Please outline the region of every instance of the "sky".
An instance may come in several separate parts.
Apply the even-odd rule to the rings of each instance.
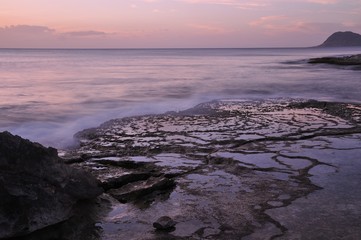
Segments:
[[[305,47],[319,45],[330,35],[337,31],[352,31],[361,34],[361,0],[355,0],[179,0],[63,0],[59,1],[47,0],[0,0],[0,48],[200,48],[224,48],[281,47]]]

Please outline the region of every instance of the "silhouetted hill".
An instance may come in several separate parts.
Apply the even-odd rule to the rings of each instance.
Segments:
[[[319,46],[320,47],[349,47],[360,46],[361,48],[361,35],[359,34],[348,31],[346,32],[338,32],[334,33],[329,37],[327,39],[324,43]]]

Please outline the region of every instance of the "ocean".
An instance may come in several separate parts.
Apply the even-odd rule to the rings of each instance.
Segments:
[[[353,67],[324,65],[312,65],[307,63],[307,59],[315,57],[357,54],[361,53],[361,48],[308,48],[284,49],[93,49],[0,49],[0,111],[0,131],[7,131],[46,145],[61,148],[71,147],[74,143],[73,136],[76,132],[86,128],[95,127],[105,121],[115,118],[144,114],[160,113],[187,109],[200,103],[218,99],[232,99],[257,100],[277,98],[296,98],[361,103],[361,71]]]

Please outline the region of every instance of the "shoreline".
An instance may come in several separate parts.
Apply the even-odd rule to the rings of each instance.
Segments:
[[[143,236],[153,239],[198,239],[196,237],[214,239],[251,239],[256,236],[266,239],[277,236],[283,239],[291,238],[296,234],[306,237],[310,231],[314,234],[320,231],[326,236],[333,236],[333,227],[323,220],[303,227],[301,232],[291,224],[296,221],[281,210],[288,209],[299,212],[299,201],[307,202],[308,196],[319,196],[306,204],[318,209],[318,202],[327,201],[328,186],[323,183],[339,172],[344,172],[346,164],[338,159],[341,155],[356,156],[361,149],[357,147],[361,137],[361,106],[356,104],[293,100],[287,100],[242,102],[229,100],[204,103],[191,109],[179,112],[170,112],[163,114],[139,116],[110,120],[98,128],[84,131],[78,134],[82,139],[80,148],[66,157],[74,165],[88,170],[98,177],[103,183],[113,205],[112,209],[101,223],[104,239],[112,239],[116,235],[124,238],[139,239]],[[169,216],[176,222],[175,229],[170,232],[159,232],[152,230],[152,222],[163,215]],[[330,221],[342,216],[337,211],[328,216]],[[351,234],[356,229],[344,228],[344,234]],[[342,189],[343,185],[337,180],[334,185]],[[354,147],[347,150],[342,148],[345,144]],[[350,205],[356,207],[356,202],[346,201]],[[304,215],[302,221],[307,221],[310,216]],[[342,176],[346,178],[348,169]]]
[[[351,186],[359,181],[351,173],[361,165],[357,158],[361,153],[361,104],[342,103],[295,99],[282,99],[251,101],[229,99],[203,103],[183,111],[160,114],[143,115],[110,120],[96,128],[84,130],[76,134],[80,139],[80,147],[59,154],[66,164],[73,168],[90,173],[99,181],[104,192],[87,210],[91,215],[57,225],[23,237],[22,240],[45,239],[52,232],[61,231],[63,235],[72,234],[75,220],[79,226],[76,230],[77,236],[86,235],[92,240],[131,239],[173,239],[177,240],[206,238],[211,239],[270,239],[276,237],[287,240],[299,235],[306,239],[322,235],[325,239],[332,237],[336,232],[347,237],[361,232],[351,226],[345,225],[341,230],[336,227],[350,219],[358,224],[356,213],[361,210],[358,204],[361,194]],[[171,229],[155,230],[153,225],[160,216],[170,220]],[[345,214],[343,206],[351,207],[356,211]],[[353,198],[343,199],[349,193]],[[293,212],[298,212],[296,219]],[[72,240],[78,237],[68,237]]]

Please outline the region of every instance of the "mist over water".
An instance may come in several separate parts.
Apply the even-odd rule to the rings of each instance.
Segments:
[[[0,97],[0,130],[7,130],[43,144],[62,148],[73,144],[73,134],[82,129],[97,126],[103,122],[113,118],[152,113],[161,113],[172,110],[183,110],[205,101],[228,98],[239,98],[248,100],[276,98],[280,97],[313,99],[335,101],[361,102],[361,71],[346,67],[308,64],[306,60],[313,57],[355,54],[361,52],[361,48],[327,49],[181,49],[117,50],[48,50],[4,49],[0,50],[0,76],[1,80]]]

